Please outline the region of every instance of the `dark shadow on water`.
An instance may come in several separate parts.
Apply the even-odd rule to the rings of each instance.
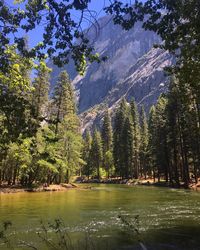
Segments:
[[[183,226],[171,228],[162,229],[150,230],[146,232],[141,232],[140,236],[134,235],[131,236],[130,232],[120,231],[116,232],[115,237],[109,240],[113,250],[171,250],[200,250],[200,225],[195,226]]]
[[[70,232],[69,236],[73,243],[72,246],[74,247],[65,248],[69,250],[200,250],[200,224],[194,225],[181,225],[173,228],[153,229],[145,231],[135,232],[123,227],[107,230],[98,231],[95,233],[88,234],[89,238],[87,239],[89,244],[86,244],[85,238],[80,235],[72,234]],[[35,241],[32,238],[32,242],[34,242],[38,245],[39,241],[39,237],[35,237]],[[41,250],[45,249],[49,249],[40,245],[37,249]],[[0,249],[11,249],[9,248],[5,248],[5,245],[0,245]],[[30,238],[27,238],[26,242],[30,243]],[[17,238],[15,242],[16,242],[20,239]],[[58,248],[61,249],[65,250],[63,248]]]

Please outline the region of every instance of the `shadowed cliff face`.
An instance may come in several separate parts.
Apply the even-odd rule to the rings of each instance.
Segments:
[[[153,48],[153,45],[160,43],[160,39],[155,33],[148,31],[144,31],[141,26],[141,23],[137,23],[133,30],[125,31],[119,26],[113,24],[111,16],[105,16],[98,20],[98,25],[93,26],[87,31],[87,35],[97,52],[102,56],[108,56],[108,60],[99,64],[95,63],[89,65],[83,78],[77,74],[71,61],[65,68],[68,72],[76,90],[79,112],[82,118],[84,128],[99,120],[106,105],[112,110],[117,104],[123,95],[129,101],[133,96],[139,104],[144,104],[147,109],[156,102],[159,95],[167,89],[167,82],[163,72],[163,67],[171,65],[172,59],[167,52]],[[52,85],[61,70],[53,67],[52,80]]]

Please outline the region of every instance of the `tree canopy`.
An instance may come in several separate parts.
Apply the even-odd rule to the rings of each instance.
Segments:
[[[7,1],[1,0],[0,3],[0,28],[1,32],[0,37],[0,66],[1,70],[6,71],[10,63],[9,57],[5,53],[8,46],[12,43],[16,44],[17,48],[24,57],[43,59],[47,57],[51,57],[54,63],[59,66],[68,63],[70,57],[73,58],[77,69],[81,72],[86,68],[86,59],[91,62],[95,60],[99,61],[99,58],[97,54],[93,53],[93,49],[83,32],[81,25],[85,18],[86,12],[89,13],[88,6],[90,0],[80,1],[82,0],[67,1],[45,0],[15,0],[13,4],[8,4]],[[41,41],[33,48],[27,48],[26,42],[26,38],[23,36],[21,31],[27,33],[34,30],[37,30],[38,26],[43,26],[43,36]],[[72,11],[76,11],[80,21],[76,21],[73,17]]]
[[[52,58],[55,64],[59,66],[68,63],[70,57],[74,60],[77,68],[82,74],[86,67],[86,61],[100,61],[99,56],[95,52],[85,33],[82,29],[82,22],[87,19],[87,15],[91,15],[95,23],[93,12],[89,8],[89,4],[92,0],[57,1],[55,0],[36,0],[32,1],[26,0],[15,0],[15,5],[9,6],[5,0],[0,0],[0,27],[1,31],[0,38],[0,69],[6,71],[10,63],[10,59],[6,54],[7,46],[14,42],[22,55],[27,57],[43,59],[47,56]],[[191,65],[199,66],[194,62],[198,62],[200,58],[199,44],[200,38],[199,26],[200,18],[200,4],[198,0],[192,0],[188,1],[182,0],[171,1],[167,0],[148,0],[144,1],[138,0],[129,3],[125,3],[116,0],[115,2],[110,1],[104,6],[104,10],[108,13],[113,15],[114,23],[119,24],[126,30],[131,29],[137,21],[142,21],[144,29],[154,31],[162,38],[163,42],[160,46],[175,54],[179,58],[177,66],[180,66],[192,69]],[[44,31],[42,41],[32,48],[28,49],[26,45],[26,39],[20,36],[19,30],[26,32],[32,31],[43,25]],[[73,11],[77,11],[78,20],[73,18]]]

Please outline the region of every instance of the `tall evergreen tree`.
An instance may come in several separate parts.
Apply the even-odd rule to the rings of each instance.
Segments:
[[[155,140],[156,146],[156,162],[158,170],[158,177],[160,180],[160,178],[163,173],[167,182],[169,178],[169,153],[167,139],[167,119],[166,110],[167,100],[166,96],[162,95],[161,95],[157,102],[155,114],[155,118],[156,124],[155,122],[156,136],[156,142]]]
[[[65,116],[70,114],[74,114],[76,110],[74,99],[74,97],[72,87],[70,83],[69,77],[66,71],[62,71],[59,76],[55,86],[53,97],[53,113],[54,117],[55,129],[56,135],[58,131],[58,127],[59,123],[61,123]]]
[[[76,117],[72,117],[65,116],[59,127],[59,131],[58,135],[59,141],[58,140],[59,149],[59,153],[64,164],[63,163],[64,169],[64,180],[68,183],[71,175],[76,173],[78,170],[80,173],[80,169],[84,163],[82,159],[82,138],[77,125],[77,129],[73,124],[73,129],[72,126],[69,130],[69,122]]]
[[[34,89],[33,93],[32,102],[33,118],[34,117],[36,121],[36,126],[35,130],[39,126],[44,119],[48,117],[48,109],[47,111],[48,104],[49,88],[50,84],[49,81],[51,69],[46,66],[45,62],[41,61],[37,67],[36,70],[37,70],[35,80],[34,78],[33,85]]]
[[[125,162],[124,157],[125,159],[124,150],[124,146],[125,144],[123,135],[124,129],[124,125],[127,117],[128,111],[128,106],[124,97],[121,101],[119,108],[117,109],[114,121],[113,136],[113,154],[114,162],[116,173],[119,176],[123,177],[124,173],[125,166]]]
[[[166,109],[167,114],[168,130],[168,144],[170,156],[170,167],[171,165],[170,174],[170,182],[172,182],[175,180],[176,183],[179,187],[179,176],[182,171],[181,168],[181,163],[180,158],[181,160],[180,151],[180,131],[179,126],[180,126],[179,122],[180,110],[179,112],[180,107],[180,103],[178,90],[174,83],[171,82],[168,95],[168,101]]]
[[[134,130],[133,126],[132,117],[129,115],[128,115],[125,121],[123,129],[123,139],[124,147],[123,145],[124,151],[123,153],[124,157],[124,167],[122,170],[122,176],[129,179],[130,175],[133,179],[134,167]]]
[[[134,163],[134,177],[137,179],[139,175],[140,157],[140,128],[139,119],[139,115],[136,102],[135,102],[133,98],[130,104],[130,111],[132,116],[133,126],[133,136],[134,136],[133,141],[133,145]]]
[[[100,132],[95,129],[92,140],[91,148],[90,153],[90,158],[91,164],[93,168],[96,172],[97,174],[97,178],[100,179],[100,168],[102,165],[102,159],[103,155],[102,150],[102,144]]]
[[[200,156],[200,119],[199,121],[200,116],[199,107],[200,93],[199,76],[196,72],[199,72],[199,62],[196,66],[192,59],[192,65],[190,65],[191,62],[184,65],[184,66],[180,71],[178,77],[174,83],[179,93],[178,97],[179,101],[179,120],[180,135],[181,155],[183,166],[183,173],[185,185],[188,186],[190,178],[189,173],[191,170],[195,174],[195,178],[197,182],[197,172],[199,172]],[[193,75],[194,72],[196,73]]]
[[[86,130],[85,136],[83,144],[83,148],[82,155],[83,159],[85,162],[85,164],[83,170],[83,174],[85,174],[89,179],[89,177],[92,173],[92,169],[90,157],[90,152],[91,148],[92,138],[89,130]]]
[[[108,110],[106,110],[101,131],[102,144],[103,150],[103,165],[106,170],[109,177],[109,170],[108,165],[109,165],[108,163],[106,167],[105,164],[105,160],[107,151],[112,153],[112,128],[110,115]]]
[[[61,160],[65,163],[63,164],[64,170],[65,180],[69,183],[70,176],[80,169],[84,163],[81,157],[82,149],[82,142],[80,130],[80,122],[78,117],[76,113],[76,109],[75,100],[72,87],[70,82],[69,77],[65,70],[60,73],[60,74],[54,90],[52,105],[53,111],[53,118],[55,126],[55,133],[57,137],[60,149],[61,155]]]
[[[177,79],[172,79],[168,95],[167,115],[168,121],[168,134],[169,148],[171,156],[171,161],[172,169],[171,171],[172,177],[179,186],[179,174],[183,182],[188,186],[190,177],[189,176],[190,167],[189,160],[190,157],[193,158],[193,154],[191,146],[195,142],[194,133],[195,129],[190,131],[195,117],[190,117],[191,114],[189,106],[191,105],[190,98],[188,98],[189,91],[182,87]],[[194,163],[194,173],[196,177],[195,165]],[[194,140],[191,144],[191,139],[193,137]]]
[[[142,106],[141,113],[141,128],[140,133],[141,137],[140,146],[140,170],[141,174],[145,174],[145,178],[146,177],[147,167],[147,156],[148,138],[148,125],[146,115],[144,108],[144,106]]]
[[[150,109],[149,114],[148,127],[149,131],[148,146],[148,157],[149,167],[149,171],[153,172],[153,178],[155,183],[156,173],[156,135],[157,137],[156,131],[156,127],[155,106],[153,105]]]
[[[113,158],[113,154],[112,151],[107,151],[105,155],[103,161],[104,159],[104,167],[107,173],[107,178],[108,178],[111,176],[109,175],[114,173],[113,165],[114,166]]]

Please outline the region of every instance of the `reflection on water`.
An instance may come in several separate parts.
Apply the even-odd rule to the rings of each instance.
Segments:
[[[99,249],[105,249],[105,243],[108,249],[142,249],[139,244],[137,235],[130,235],[130,232],[126,230],[118,216],[123,215],[132,218],[136,215],[139,215],[139,226],[140,236],[147,249],[189,249],[200,249],[200,193],[181,190],[163,188],[147,187],[131,187],[119,185],[94,185],[94,189],[82,190],[68,190],[67,192],[47,193],[32,193],[0,194],[0,221],[11,220],[14,226],[17,238],[24,237],[29,241],[37,242],[37,237],[35,234],[39,229],[41,219],[45,223],[52,221],[57,218],[62,219],[66,225],[66,229],[71,235],[75,242],[84,237],[85,233],[89,231],[95,242],[99,244]],[[5,249],[5,246],[0,247],[0,249]]]

